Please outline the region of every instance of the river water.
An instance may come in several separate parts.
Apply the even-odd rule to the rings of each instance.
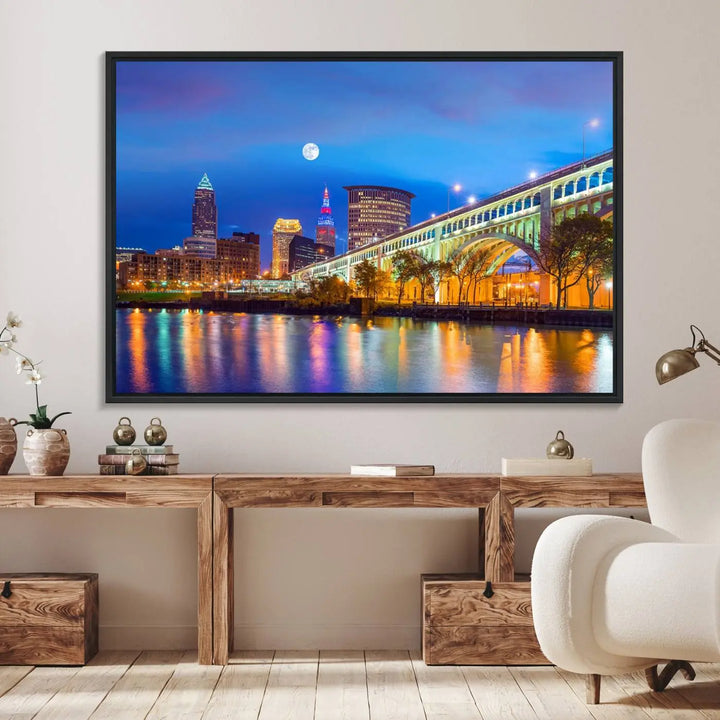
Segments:
[[[613,392],[613,332],[605,329],[557,328],[475,324],[456,321],[381,317],[371,318],[229,313],[178,310],[117,309],[116,394],[215,393],[609,393]]]

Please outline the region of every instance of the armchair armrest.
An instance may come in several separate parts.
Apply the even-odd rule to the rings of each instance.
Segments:
[[[637,543],[673,543],[679,540],[671,533],[646,523],[621,517],[598,515],[577,515],[563,518],[551,524],[540,537],[533,558],[531,576],[532,607],[535,629],[542,651],[551,662],[572,672],[596,674],[613,674],[646,668],[657,663],[655,658],[625,656],[606,651],[598,642],[593,631],[593,599],[596,575],[599,567],[608,554]]]

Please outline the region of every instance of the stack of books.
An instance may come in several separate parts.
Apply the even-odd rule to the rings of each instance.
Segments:
[[[105,454],[100,454],[98,458],[101,475],[121,475],[126,474],[126,463],[135,450],[139,450],[147,463],[147,468],[140,474],[147,475],[173,475],[179,473],[179,454],[175,453],[172,445],[153,446],[145,445],[107,445]]]

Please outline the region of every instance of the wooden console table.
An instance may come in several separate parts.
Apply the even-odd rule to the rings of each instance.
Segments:
[[[576,477],[505,477],[498,475],[438,475],[430,477],[389,478],[343,475],[216,475],[214,481],[213,506],[213,663],[226,664],[233,645],[234,624],[233,611],[233,508],[307,508],[312,507],[343,508],[477,508],[479,516],[478,569],[485,579],[494,582],[513,582],[515,553],[514,509],[518,507],[563,507],[612,508],[645,506],[645,500],[641,475],[633,473]]]
[[[198,654],[199,664],[226,664],[233,644],[233,509],[270,507],[387,508],[477,508],[479,519],[478,550],[478,574],[494,583],[514,581],[514,510],[518,507],[588,507],[602,508],[641,507],[646,505],[640,473],[563,478],[553,477],[505,477],[497,475],[438,475],[430,477],[393,478],[340,475],[240,475],[116,476],[82,475],[43,478],[17,475],[0,477],[0,508],[137,508],[144,507],[197,508],[198,518]]]
[[[196,508],[198,521],[198,660],[200,664],[212,664],[212,559],[213,475],[144,476],[124,476],[79,475],[56,477],[0,476],[0,508]]]

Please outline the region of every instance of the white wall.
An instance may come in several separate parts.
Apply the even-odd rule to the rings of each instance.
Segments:
[[[720,247],[712,218],[718,207],[720,81],[716,29],[720,23],[720,5],[715,0],[669,1],[504,0],[501,4],[466,0],[342,1],[132,0],[6,0],[0,4],[0,314],[11,308],[23,314],[22,349],[44,360],[48,379],[40,388],[52,411],[73,409],[66,423],[73,444],[69,471],[90,473],[119,416],[129,414],[140,428],[152,415],[161,415],[188,471],[345,471],[351,462],[371,459],[360,448],[373,447],[372,458],[432,462],[442,471],[499,471],[500,457],[540,453],[559,427],[565,431],[580,455],[593,457],[596,471],[638,470],[641,438],[654,423],[673,416],[713,417],[720,392],[720,373],[709,366],[661,389],[654,382],[653,365],[660,352],[689,341],[688,323],[696,322],[714,339],[720,337],[716,311]],[[625,402],[621,405],[267,405],[108,406],[103,403],[104,125],[103,51],[110,50],[538,50],[625,50]],[[419,572],[474,570],[475,513],[462,511],[267,511],[237,512],[237,619],[242,643],[265,647],[416,646],[419,622]],[[0,511],[0,570],[94,570],[101,573],[103,645],[190,645],[194,639],[195,520],[191,511]],[[31,407],[31,391],[15,376],[7,359],[0,358],[0,415],[24,415]],[[521,515],[518,565],[525,568],[543,516]],[[320,428],[332,428],[332,440],[318,442]]]

